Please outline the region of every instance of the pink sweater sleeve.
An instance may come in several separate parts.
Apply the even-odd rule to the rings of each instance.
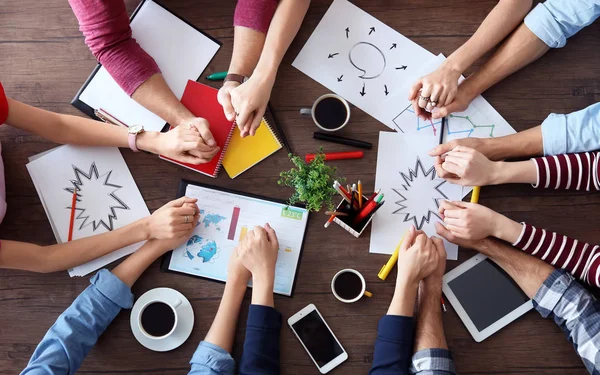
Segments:
[[[123,0],[68,0],[78,20],[80,28],[85,37],[85,41],[94,56],[107,70],[124,91],[131,96],[140,85],[153,75],[161,72],[153,58],[142,49],[132,36],[129,20]]]
[[[234,18],[234,26],[241,26],[253,29],[265,33],[267,32],[277,6],[279,0],[239,0],[236,7]]]

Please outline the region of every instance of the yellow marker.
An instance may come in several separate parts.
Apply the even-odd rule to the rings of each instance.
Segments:
[[[481,187],[479,186],[474,186],[472,192],[472,194],[470,202],[473,203],[478,203],[479,198],[480,194]]]
[[[248,229],[246,226],[243,226],[240,231],[239,240],[240,241],[242,241],[245,237],[247,233]]]
[[[292,252],[292,249],[288,247],[288,248],[285,249],[285,252]]]
[[[399,253],[399,250],[402,244],[405,234],[404,234],[401,239],[393,253],[388,261],[381,269],[378,274],[378,276],[380,279],[385,281],[387,277],[397,262]]]
[[[372,297],[372,293],[368,291],[365,290],[364,295],[365,296],[370,298]]]

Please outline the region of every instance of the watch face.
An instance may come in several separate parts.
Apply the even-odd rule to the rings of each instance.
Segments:
[[[143,126],[141,125],[132,125],[134,126],[130,126],[128,130],[129,130],[129,133],[133,134],[137,134],[143,131]]]

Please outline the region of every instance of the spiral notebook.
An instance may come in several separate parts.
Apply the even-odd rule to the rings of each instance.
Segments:
[[[282,143],[271,127],[267,120],[264,117],[254,136],[241,137],[239,129],[236,127],[228,147],[227,147],[223,161],[223,166],[231,179],[235,178],[277,151],[282,148]]]
[[[194,116],[204,118],[210,123],[210,130],[220,150],[213,158],[210,162],[198,165],[185,163],[160,155],[160,158],[193,170],[214,178],[218,175],[224,156],[232,137],[235,125],[225,117],[223,110],[217,99],[218,90],[208,86],[189,80],[184,91],[181,101],[192,113]]]

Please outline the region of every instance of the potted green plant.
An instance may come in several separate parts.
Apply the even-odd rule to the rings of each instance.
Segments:
[[[281,172],[278,184],[296,189],[289,200],[289,204],[292,205],[298,202],[304,203],[309,211],[319,211],[324,205],[331,211],[334,207],[333,196],[337,193],[333,186],[334,181],[337,179],[340,183],[344,183],[343,179],[336,177],[337,168],[325,165],[325,155],[320,148],[313,161],[306,163],[301,157],[291,154],[288,155],[291,161],[296,166],[287,171]]]

